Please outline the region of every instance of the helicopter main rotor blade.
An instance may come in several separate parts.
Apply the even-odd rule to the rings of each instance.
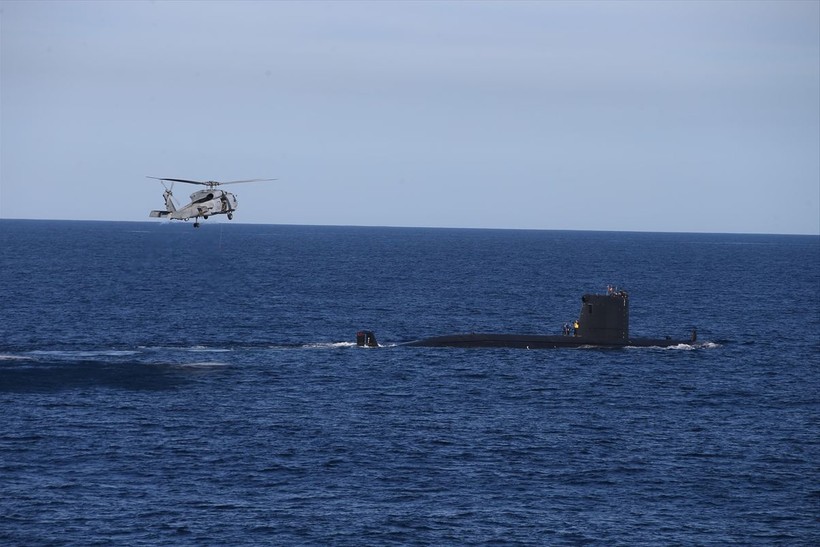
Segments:
[[[162,181],[166,181],[187,183],[207,186],[212,187],[227,184],[246,183],[250,182],[271,181],[278,180],[276,179],[251,179],[231,181],[222,182],[216,181],[198,181],[186,179],[150,177],[152,176],[146,177]]]
[[[150,178],[163,181],[181,182],[186,183],[202,185],[208,185],[213,183],[211,182],[197,181],[185,179],[168,178],[164,178],[154,177],[149,176],[146,178]]]
[[[253,182],[270,181],[274,181],[279,179],[248,179],[246,180],[240,180],[232,181],[220,182],[216,184],[222,185]]]

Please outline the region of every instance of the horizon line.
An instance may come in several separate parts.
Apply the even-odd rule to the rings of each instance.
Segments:
[[[729,231],[725,232],[680,230],[617,229],[587,228],[536,228],[502,227],[448,226],[386,225],[351,224],[308,224],[234,221],[226,222],[211,222],[211,225],[275,226],[296,227],[363,228],[412,229],[449,230],[523,231],[612,233],[690,234],[695,235],[760,235],[783,236],[803,236],[820,237],[820,231],[814,233],[804,232],[739,232]],[[43,218],[6,218],[0,217],[0,221],[53,222],[98,222],[155,224],[159,226],[177,224],[168,220],[157,222],[149,220],[118,220],[96,219],[65,219]],[[203,228],[208,223],[201,223]],[[185,225],[185,221],[177,223]]]

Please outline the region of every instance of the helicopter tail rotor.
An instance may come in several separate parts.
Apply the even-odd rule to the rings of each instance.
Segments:
[[[177,211],[177,207],[173,199],[173,195],[170,189],[166,188],[165,192],[163,194],[165,200],[166,210],[152,210],[149,214],[149,218],[164,218],[169,216]]]
[[[176,212],[177,208],[174,202],[173,197],[172,191],[170,189],[166,189],[164,193],[165,202],[166,206],[166,209],[169,213]]]

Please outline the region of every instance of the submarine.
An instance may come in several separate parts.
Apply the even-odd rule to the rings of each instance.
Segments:
[[[689,339],[631,337],[629,330],[629,294],[625,291],[609,287],[606,294],[584,294],[581,299],[581,307],[578,319],[574,322],[572,327],[565,324],[562,335],[477,333],[444,335],[398,344],[402,346],[476,348],[482,347],[495,348],[548,349],[589,347],[598,348],[649,347],[667,347],[694,343],[697,339],[697,331],[693,330]],[[357,346],[366,347],[380,347],[372,330],[360,330],[356,335]]]

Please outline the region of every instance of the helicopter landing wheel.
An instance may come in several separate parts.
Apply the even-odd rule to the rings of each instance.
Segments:
[[[200,223],[197,221],[195,221],[195,223],[193,225],[194,228],[198,228],[200,227]]]
[[[228,219],[231,220],[233,219],[233,217],[232,213],[228,213],[227,216]]]

